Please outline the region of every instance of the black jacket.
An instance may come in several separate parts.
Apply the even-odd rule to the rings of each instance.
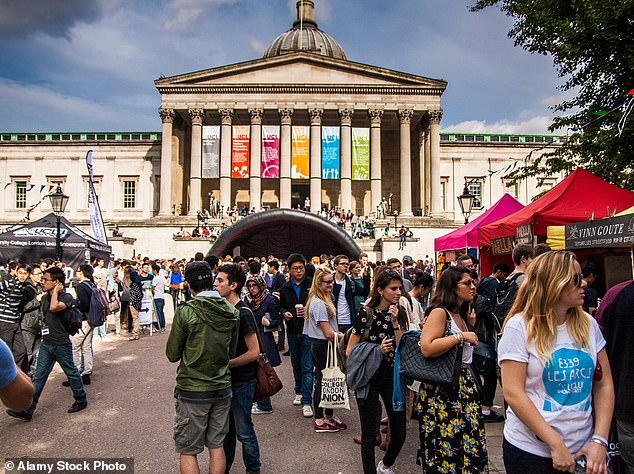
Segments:
[[[363,287],[360,287],[354,283],[346,274],[345,279],[346,284],[345,289],[345,297],[350,309],[350,314],[351,324],[354,324],[357,314],[355,314],[355,307],[353,299],[354,296],[362,296],[364,297],[368,295],[370,290],[370,275],[363,275]],[[341,291],[341,285],[337,283],[336,278],[335,280],[333,291],[335,306],[337,308],[339,296]]]
[[[307,276],[300,286],[300,296],[299,301],[292,285],[292,280],[284,284],[280,290],[280,311],[283,317],[285,312],[290,312],[294,317],[286,321],[288,333],[291,334],[300,334],[303,332],[304,318],[296,316],[295,307],[296,304],[301,304],[305,306],[310,288],[312,284],[312,279]]]

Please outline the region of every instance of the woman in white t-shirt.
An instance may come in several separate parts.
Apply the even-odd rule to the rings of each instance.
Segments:
[[[533,261],[506,320],[498,350],[505,399],[509,405],[504,433],[503,452],[506,471],[510,474],[525,473],[537,474],[560,472],[575,472],[575,459],[585,456],[587,461],[586,473],[606,473],[606,454],[607,440],[614,404],[614,390],[603,337],[595,320],[582,310],[585,282],[573,253],[561,251],[552,251],[541,255]]]

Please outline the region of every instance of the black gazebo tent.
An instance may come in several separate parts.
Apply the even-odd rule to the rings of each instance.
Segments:
[[[26,263],[34,263],[45,258],[56,258],[57,218],[52,212],[38,220],[4,233],[0,234],[0,261],[5,262],[11,258]],[[107,266],[112,251],[111,247],[96,240],[73,225],[63,217],[60,217],[60,236],[62,256],[62,262],[75,268],[81,264],[89,262],[91,258],[99,257],[104,258]]]

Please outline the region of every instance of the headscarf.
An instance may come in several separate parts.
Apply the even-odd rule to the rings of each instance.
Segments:
[[[250,282],[254,282],[258,287],[259,291],[257,295],[253,296],[247,288],[246,296],[247,302],[250,308],[254,311],[258,310],[264,300],[268,297],[269,293],[267,286],[263,278],[259,275],[252,275],[247,279],[246,286]]]

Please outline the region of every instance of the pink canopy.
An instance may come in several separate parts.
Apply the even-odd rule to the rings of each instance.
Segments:
[[[475,249],[478,245],[478,228],[493,222],[515,212],[524,207],[523,205],[507,193],[485,212],[469,223],[445,235],[435,239],[435,252],[458,249],[467,247]]]

